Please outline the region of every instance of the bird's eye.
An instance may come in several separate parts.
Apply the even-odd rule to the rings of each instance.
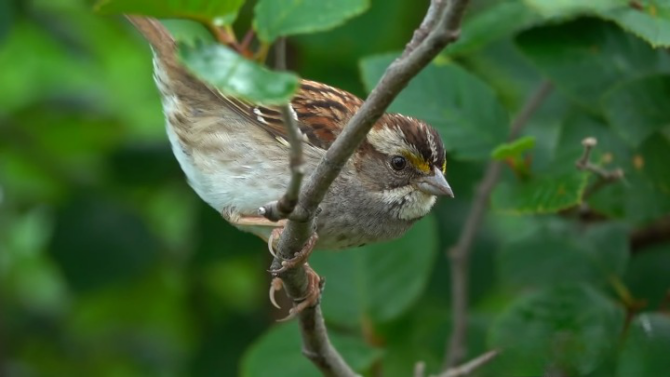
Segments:
[[[401,170],[405,168],[407,162],[405,158],[401,156],[394,156],[391,160],[391,166],[396,170]]]

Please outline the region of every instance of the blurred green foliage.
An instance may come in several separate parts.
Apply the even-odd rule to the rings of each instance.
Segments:
[[[438,128],[450,153],[448,176],[458,199],[439,201],[433,213],[399,241],[353,250],[315,253],[310,263],[327,281],[322,306],[334,343],[353,367],[365,376],[409,376],[416,361],[425,361],[431,374],[440,370],[451,325],[449,267],[444,252],[457,240],[483,172],[495,149],[510,159],[491,200],[492,208],[477,236],[470,264],[469,357],[500,347],[503,355],[480,371],[481,376],[558,374],[576,376],[657,377],[670,370],[670,298],[670,119],[667,104],[670,99],[670,8],[665,0],[618,1],[472,0],[460,41],[448,47],[394,102],[391,109],[424,119]],[[92,0],[6,0],[0,5],[0,376],[317,376],[317,370],[301,354],[297,324],[275,324],[284,315],[271,307],[267,299],[269,256],[262,241],[231,228],[187,187],[165,137],[159,99],[153,85],[149,48],[121,17],[94,14]],[[301,76],[341,87],[364,97],[418,26],[428,2],[397,0],[304,1],[304,7],[282,0],[180,1],[156,2],[105,0],[99,8],[108,13],[128,11],[232,24],[240,37],[252,26],[265,41],[290,34],[288,64]],[[574,168],[586,136],[599,139],[590,160],[604,169],[622,168],[626,178],[590,192],[598,178]],[[524,143],[507,143],[508,125],[536,89],[549,81],[555,88],[523,129]],[[170,21],[168,26],[185,41],[204,32],[196,24]]]

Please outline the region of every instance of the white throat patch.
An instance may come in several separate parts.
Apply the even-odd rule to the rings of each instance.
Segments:
[[[385,190],[380,193],[381,199],[387,205],[393,207],[392,214],[402,220],[412,220],[420,218],[427,215],[436,201],[436,197],[422,192],[409,185],[404,187],[400,187],[395,189]],[[401,202],[400,206],[392,206]]]

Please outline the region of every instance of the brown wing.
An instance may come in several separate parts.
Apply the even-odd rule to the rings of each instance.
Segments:
[[[304,136],[309,143],[319,148],[328,149],[351,117],[362,104],[362,100],[347,92],[327,85],[312,81],[302,80],[298,91],[292,100],[291,106],[298,121],[299,127]],[[285,140],[287,136],[279,108],[275,106],[253,106],[235,99],[227,98],[225,99],[239,111],[244,113],[259,126],[274,136]]]

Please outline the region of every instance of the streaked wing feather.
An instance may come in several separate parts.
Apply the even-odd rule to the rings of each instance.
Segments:
[[[299,127],[307,143],[322,149],[328,149],[344,126],[362,104],[362,100],[349,93],[318,82],[303,80],[299,90],[291,101],[291,106],[298,121]],[[275,106],[255,106],[240,100],[226,97],[226,99],[234,109],[268,132],[279,140],[285,142],[287,135],[279,107]]]

